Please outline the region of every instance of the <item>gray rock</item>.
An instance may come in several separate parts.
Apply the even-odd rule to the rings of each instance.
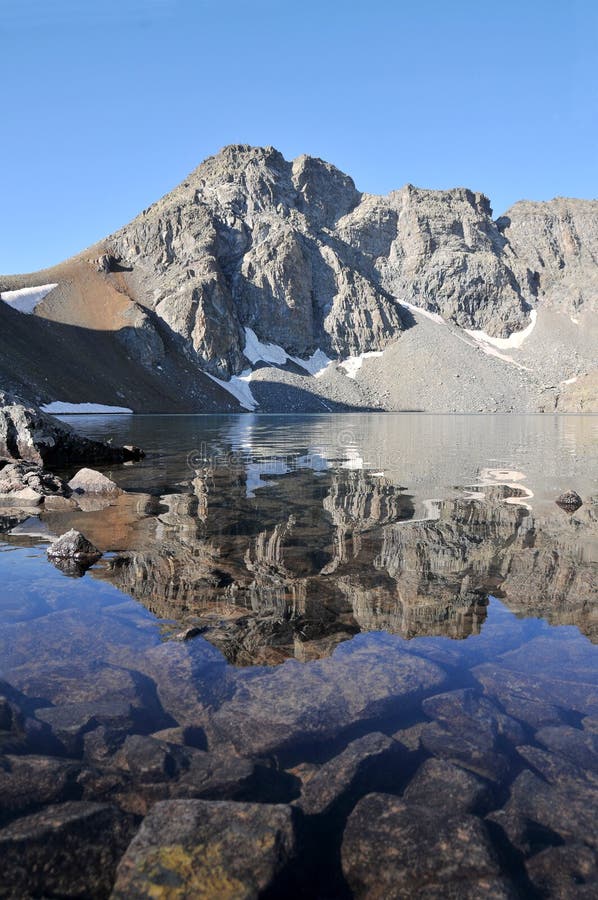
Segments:
[[[381,348],[400,335],[405,325],[396,296],[438,311],[466,326],[484,328],[501,334],[520,327],[527,318],[523,296],[528,281],[519,282],[485,196],[461,189],[448,192],[423,191],[408,185],[384,198],[359,194],[351,179],[324,161],[304,156],[289,164],[275,149],[232,146],[204,162],[186,182],[104,243],[113,254],[133,270],[139,300],[153,308],[215,374],[238,372],[245,366],[243,325],[253,328],[261,338],[282,345],[291,353],[306,356],[317,346],[344,356]]]
[[[506,740],[516,744],[524,740],[525,734],[520,724],[500,711],[488,698],[479,695],[470,688],[432,696],[423,701],[424,712],[436,720],[420,730],[420,743],[430,752],[442,759],[449,760],[494,781],[500,781],[505,775],[508,765],[507,760],[499,751],[501,741]]]
[[[261,799],[264,793],[260,791],[260,771],[252,761],[224,752],[212,753],[190,748],[186,750],[189,755],[188,769],[180,777],[171,790],[171,796],[177,798],[194,798],[216,800],[234,800],[255,799]]]
[[[0,401],[0,455],[13,460],[23,460],[52,467],[57,467],[79,462],[119,462],[140,458],[141,453],[83,437],[68,426],[34,408],[10,402],[4,405]]]
[[[127,737],[127,724],[123,727],[115,727],[100,725],[83,734],[83,754],[86,762],[95,766],[103,766],[111,763],[112,758],[122,746]]]
[[[405,746],[410,752],[416,752],[420,750],[421,744],[421,734],[423,730],[428,724],[427,720],[426,722],[419,722],[407,728],[401,729],[394,733],[392,736],[395,740]]]
[[[540,774],[548,784],[561,788],[566,790],[571,784],[576,791],[587,791],[588,804],[597,804],[598,777],[594,771],[582,768],[565,757],[558,754],[549,752],[538,747],[525,745],[517,748],[519,754],[533,771]]]
[[[307,815],[327,814],[336,802],[352,791],[390,789],[394,771],[394,781],[398,784],[400,780],[400,762],[402,748],[397,742],[381,733],[373,732],[350,743],[343,752],[322,765],[309,781],[303,787],[297,806]]]
[[[341,855],[343,872],[353,896],[357,898],[404,898],[410,900],[414,897],[516,897],[509,883],[501,877],[500,865],[483,822],[474,816],[461,814],[451,815],[445,811],[416,805],[387,794],[371,794],[360,801],[349,818],[343,838]]]
[[[53,542],[50,546],[47,551],[48,556],[53,559],[73,559],[78,561],[97,560],[102,556],[101,552],[96,548],[78,531],[71,529]]]
[[[462,188],[446,191],[423,190],[409,184],[382,197],[360,193],[350,178],[325,161],[304,155],[289,163],[272,147],[232,145],[203,162],[181,185],[92,249],[59,267],[54,298],[61,297],[59,325],[81,325],[82,309],[111,309],[99,343],[111,332],[116,378],[93,372],[102,395],[118,393],[124,378],[141,382],[125,388],[141,408],[180,404],[191,409],[239,409],[233,397],[205,377],[205,372],[226,379],[250,366],[245,330],[251,328],[262,341],[281,345],[288,354],[306,359],[318,347],[337,359],[370,351],[388,350],[383,361],[367,360],[357,384],[334,365],[323,380],[301,375],[295,361],[256,377],[256,398],[265,409],[417,408],[436,411],[516,409],[596,408],[595,335],[598,290],[595,261],[597,254],[596,201],[556,199],[542,204],[518,203],[497,221],[484,194]],[[479,342],[456,329],[482,330],[494,337],[505,337],[529,325],[531,311],[542,314],[529,343],[506,360],[483,353]],[[63,372],[42,368],[36,390],[47,398],[47,385],[63,379]],[[467,377],[467,390],[435,385],[438,374]],[[23,323],[6,307],[4,328],[22,339]],[[449,327],[440,329],[425,314],[442,315]],[[65,393],[77,392],[80,386],[64,375]],[[579,385],[560,385],[585,369]],[[77,341],[76,352],[84,360],[88,344]],[[569,321],[586,314],[583,330]],[[57,314],[50,300],[44,315]],[[11,354],[11,342],[4,343],[3,356]],[[49,336],[36,333],[38,345]]]
[[[545,727],[536,732],[537,741],[553,752],[565,758],[582,769],[598,775],[598,734],[566,726],[559,727]]]
[[[168,743],[143,735],[131,735],[126,738],[123,746],[118,755],[119,763],[131,774],[134,779],[146,782],[161,782],[173,777],[179,771],[179,765],[176,753],[172,753]]]
[[[436,757],[450,761],[494,782],[500,782],[506,777],[509,766],[507,758],[496,750],[496,738],[491,733],[473,730],[466,734],[460,734],[457,728],[453,729],[442,723],[433,722],[422,729],[420,740],[423,747]]]
[[[557,505],[569,512],[574,512],[582,506],[583,502],[578,493],[572,490],[570,490],[561,494],[556,500]]]
[[[0,872],[3,896],[15,900],[30,897],[105,898],[109,895],[117,863],[131,838],[133,829],[129,818],[110,805],[82,802],[71,802],[49,807],[42,811],[17,820],[0,831]]]
[[[523,770],[513,782],[509,799],[503,809],[490,813],[486,818],[500,825],[513,845],[527,856],[555,843],[555,834],[560,842],[581,842],[598,849],[598,791],[587,782],[560,781],[558,785],[549,784],[528,770]]]
[[[0,795],[2,799],[0,817],[25,812],[40,806],[59,802],[76,796],[76,780],[80,770],[80,766],[70,761],[54,757],[35,755],[8,755],[0,758]]]
[[[526,868],[529,880],[542,897],[555,898],[559,900],[593,900],[598,892],[598,856],[595,851],[581,843],[556,847],[551,847],[537,854],[527,861]]]
[[[53,542],[47,549],[47,554],[49,558],[64,574],[75,577],[81,577],[85,571],[101,558],[102,553],[79,532],[72,528]]]
[[[353,650],[348,658],[337,652],[333,659],[324,659],[306,666],[292,660],[245,681],[230,700],[225,700],[213,715],[212,726],[221,739],[232,742],[239,752],[248,756],[268,755],[299,741],[322,742],[335,736],[344,728],[396,709],[400,703],[411,704],[425,692],[441,687],[445,681],[445,673],[436,665],[397,648],[387,658],[382,679],[376,655],[367,647]]]
[[[157,803],[151,810],[118,866],[117,878],[112,896],[113,900],[135,900],[173,890],[186,897],[197,896],[248,898],[259,898],[278,881],[295,852],[296,844],[292,808],[282,805],[211,802],[196,800],[180,800]]]
[[[38,505],[47,499],[68,497],[70,493],[69,489],[59,477],[43,471],[42,466],[31,463],[19,462],[5,465],[0,472],[0,503],[19,506]]]
[[[132,729],[134,720],[134,710],[129,702],[114,700],[99,700],[95,701],[74,703],[67,705],[38,709],[36,713],[37,719],[49,725],[54,735],[62,744],[67,752],[72,755],[80,755],[83,749],[83,738],[85,733],[103,724],[120,731]]]
[[[497,700],[509,715],[527,723],[533,727],[563,723],[564,713],[551,689],[551,683],[541,678],[532,679],[524,674],[507,670],[503,667],[490,663],[473,668],[472,672],[483,687],[486,694]]]
[[[461,733],[469,733],[473,731],[488,733],[494,737],[500,736],[517,745],[524,739],[525,733],[520,723],[503,713],[488,698],[481,696],[471,689],[462,689],[428,697],[422,702],[423,710],[427,715]]]
[[[171,743],[195,748],[205,750],[207,745],[205,734],[201,728],[187,727],[171,727],[152,734],[154,738]]]
[[[89,468],[84,468],[79,470],[73,478],[69,481],[68,485],[71,490],[77,493],[88,494],[106,494],[117,495],[123,493],[116,483],[101,473]]]
[[[119,770],[126,775],[126,782],[119,785],[114,799],[128,811],[144,815],[158,800],[177,799],[243,800],[254,799],[264,800],[276,793],[276,773],[224,750],[214,753],[142,735],[129,735],[115,754],[98,760],[97,764],[109,771]]]
[[[442,759],[431,758],[425,761],[420,767],[405,789],[403,796],[405,801],[429,808],[443,810],[451,814],[477,812],[491,801],[492,793],[487,782],[471,773]]]

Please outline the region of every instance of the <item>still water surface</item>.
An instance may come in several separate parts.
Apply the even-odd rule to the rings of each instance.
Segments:
[[[404,742],[409,759],[386,788],[400,794],[417,766],[430,757],[448,760],[486,780],[493,790],[477,812],[500,829],[506,870],[531,890],[526,862],[556,845],[577,846],[588,839],[587,812],[595,809],[598,756],[586,748],[598,716],[598,417],[367,415],[323,416],[73,416],[69,422],[88,435],[141,446],[148,452],[144,462],[104,469],[126,492],[109,503],[90,501],[84,509],[42,513],[0,538],[0,676],[38,709],[125,698],[137,709],[135,728],[149,734],[169,726],[201,724],[209,750],[224,744],[247,756],[272,758],[296,780],[287,800],[301,792],[301,766],[321,765],[358,736],[379,730]],[[79,529],[106,555],[81,578],[67,577],[46,560],[47,541],[71,527]],[[555,497],[571,487],[585,500],[580,510],[571,515],[555,505]],[[519,776],[527,770],[551,793],[542,810]],[[561,828],[558,809],[565,802],[572,822]]]

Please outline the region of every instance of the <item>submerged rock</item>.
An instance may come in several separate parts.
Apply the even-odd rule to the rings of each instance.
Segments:
[[[567,726],[559,727],[546,727],[539,730],[536,734],[536,739],[549,750],[564,757],[575,765],[598,776],[598,734]]]
[[[474,812],[490,801],[492,795],[488,783],[472,773],[441,759],[430,758],[421,765],[405,790],[403,796],[406,801],[430,808],[435,808],[451,814]]]
[[[230,700],[225,700],[213,715],[212,724],[222,739],[232,742],[239,752],[248,755],[264,755],[303,741],[317,742],[331,739],[344,728],[383,714],[390,709],[396,710],[399,704],[406,708],[415,703],[424,692],[440,688],[446,679],[445,673],[436,665],[399,649],[388,656],[382,678],[375,649],[367,644],[344,656],[340,647],[333,657],[304,666],[292,660],[245,681]]]
[[[76,780],[81,767],[71,761],[56,757],[36,755],[8,755],[0,758],[0,788],[1,804],[0,817],[28,811],[40,805],[56,803],[76,795]]]
[[[562,900],[593,900],[598,894],[598,857],[595,851],[581,843],[577,843],[556,847],[551,847],[533,856],[526,864],[527,873],[530,881],[542,897],[553,897]]]
[[[133,728],[135,711],[129,702],[118,700],[99,700],[38,709],[35,716],[50,727],[54,736],[59,740],[67,753],[78,756],[83,750],[84,735],[98,726],[103,725],[121,732]]]
[[[123,493],[122,489],[114,482],[106,476],[101,473],[89,468],[82,468],[76,474],[68,483],[69,488],[76,493],[95,494],[119,494]]]
[[[567,780],[555,785],[548,784],[529,770],[523,770],[513,783],[509,800],[503,809],[490,813],[486,818],[496,823],[503,829],[512,844],[527,856],[539,851],[550,845],[571,841],[579,841],[598,850],[598,821],[596,815],[598,804],[598,790],[586,781],[582,782]]]
[[[402,746],[384,734],[373,732],[350,743],[343,752],[323,765],[304,786],[297,804],[307,815],[325,814],[330,811],[333,805],[345,795],[354,790],[390,788],[394,769],[394,782],[399,783],[400,761]]]
[[[116,883],[112,895],[113,900],[134,900],[154,896],[208,897],[249,899],[260,897],[274,885],[295,853],[296,841],[292,809],[285,805],[209,802],[198,800],[180,800],[157,803],[148,815],[118,866]]]
[[[3,896],[16,900],[21,898],[58,896],[65,897],[105,898],[109,895],[117,863],[131,838],[133,830],[131,820],[111,805],[92,803],[82,801],[55,805],[16,821],[0,831],[0,883]]]
[[[502,742],[507,741],[516,744],[524,740],[525,732],[519,723],[499,710],[488,698],[481,696],[471,689],[465,689],[432,696],[423,702],[424,713],[436,719],[420,730],[420,739],[423,746],[432,754],[455,763],[493,781],[501,781],[508,768],[507,758],[500,752]]]
[[[388,794],[371,794],[362,799],[349,817],[342,843],[342,869],[354,898],[410,899],[415,897],[504,898],[517,896],[508,881],[501,877],[499,861],[492,846],[485,824],[475,816],[462,814],[451,815],[447,810],[413,804]]]

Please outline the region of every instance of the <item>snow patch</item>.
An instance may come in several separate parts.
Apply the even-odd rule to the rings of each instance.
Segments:
[[[72,403],[57,401],[40,406],[42,411],[48,413],[56,415],[75,414],[132,414],[133,410],[129,408],[90,403]]]
[[[517,349],[521,348],[524,342],[532,333],[536,324],[537,318],[537,311],[533,309],[530,313],[530,322],[528,326],[521,331],[512,333],[508,338],[496,338],[491,336],[480,330],[476,330],[464,329],[467,333],[478,342],[482,344],[487,344],[500,350]]]
[[[576,383],[578,379],[578,376],[574,376],[561,382],[562,385],[568,385]]]
[[[285,350],[278,345],[274,344],[261,342],[253,330],[247,327],[244,329],[246,341],[243,353],[248,360],[254,365],[259,361],[269,362],[280,365],[284,365],[289,357]]]
[[[320,377],[332,362],[321,349],[317,349],[307,360],[292,356],[288,357],[295,363],[306,370],[309,374],[317,378]]]
[[[245,327],[245,347],[243,351],[244,356],[254,365],[258,362],[264,362],[282,366],[291,361],[303,368],[307,373],[318,378],[332,362],[322,350],[318,349],[306,360],[289,354],[279,345],[261,342],[253,330]]]
[[[247,369],[242,372],[240,376],[232,376],[229,381],[222,380],[208,373],[208,377],[218,384],[238,400],[241,406],[252,412],[258,406],[258,402],[253,397],[249,383],[253,374],[251,370]]]
[[[7,304],[18,311],[25,314],[32,314],[37,306],[53,289],[57,287],[57,284],[48,284],[40,286],[26,288],[10,291],[5,291],[0,293],[0,299]]]
[[[424,308],[419,307],[406,301],[399,301],[400,305],[412,312],[421,315],[437,324],[446,325],[446,322],[440,314],[432,312]]]
[[[350,378],[355,379],[359,370],[361,369],[364,359],[382,356],[382,351],[368,351],[357,356],[349,357],[345,360],[339,363],[339,367],[345,369],[346,375]]]

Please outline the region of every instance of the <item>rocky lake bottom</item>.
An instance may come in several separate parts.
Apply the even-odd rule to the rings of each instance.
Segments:
[[[124,492],[45,509],[0,510],[0,897],[139,898],[353,898],[591,898],[598,893],[598,416],[438,416],[386,414],[247,416],[78,416],[68,421],[88,436],[144,447],[145,460],[101,468]],[[73,527],[104,554],[92,567],[65,571],[47,559],[49,543]],[[575,512],[556,505],[556,497],[573,488],[584,502]]]

